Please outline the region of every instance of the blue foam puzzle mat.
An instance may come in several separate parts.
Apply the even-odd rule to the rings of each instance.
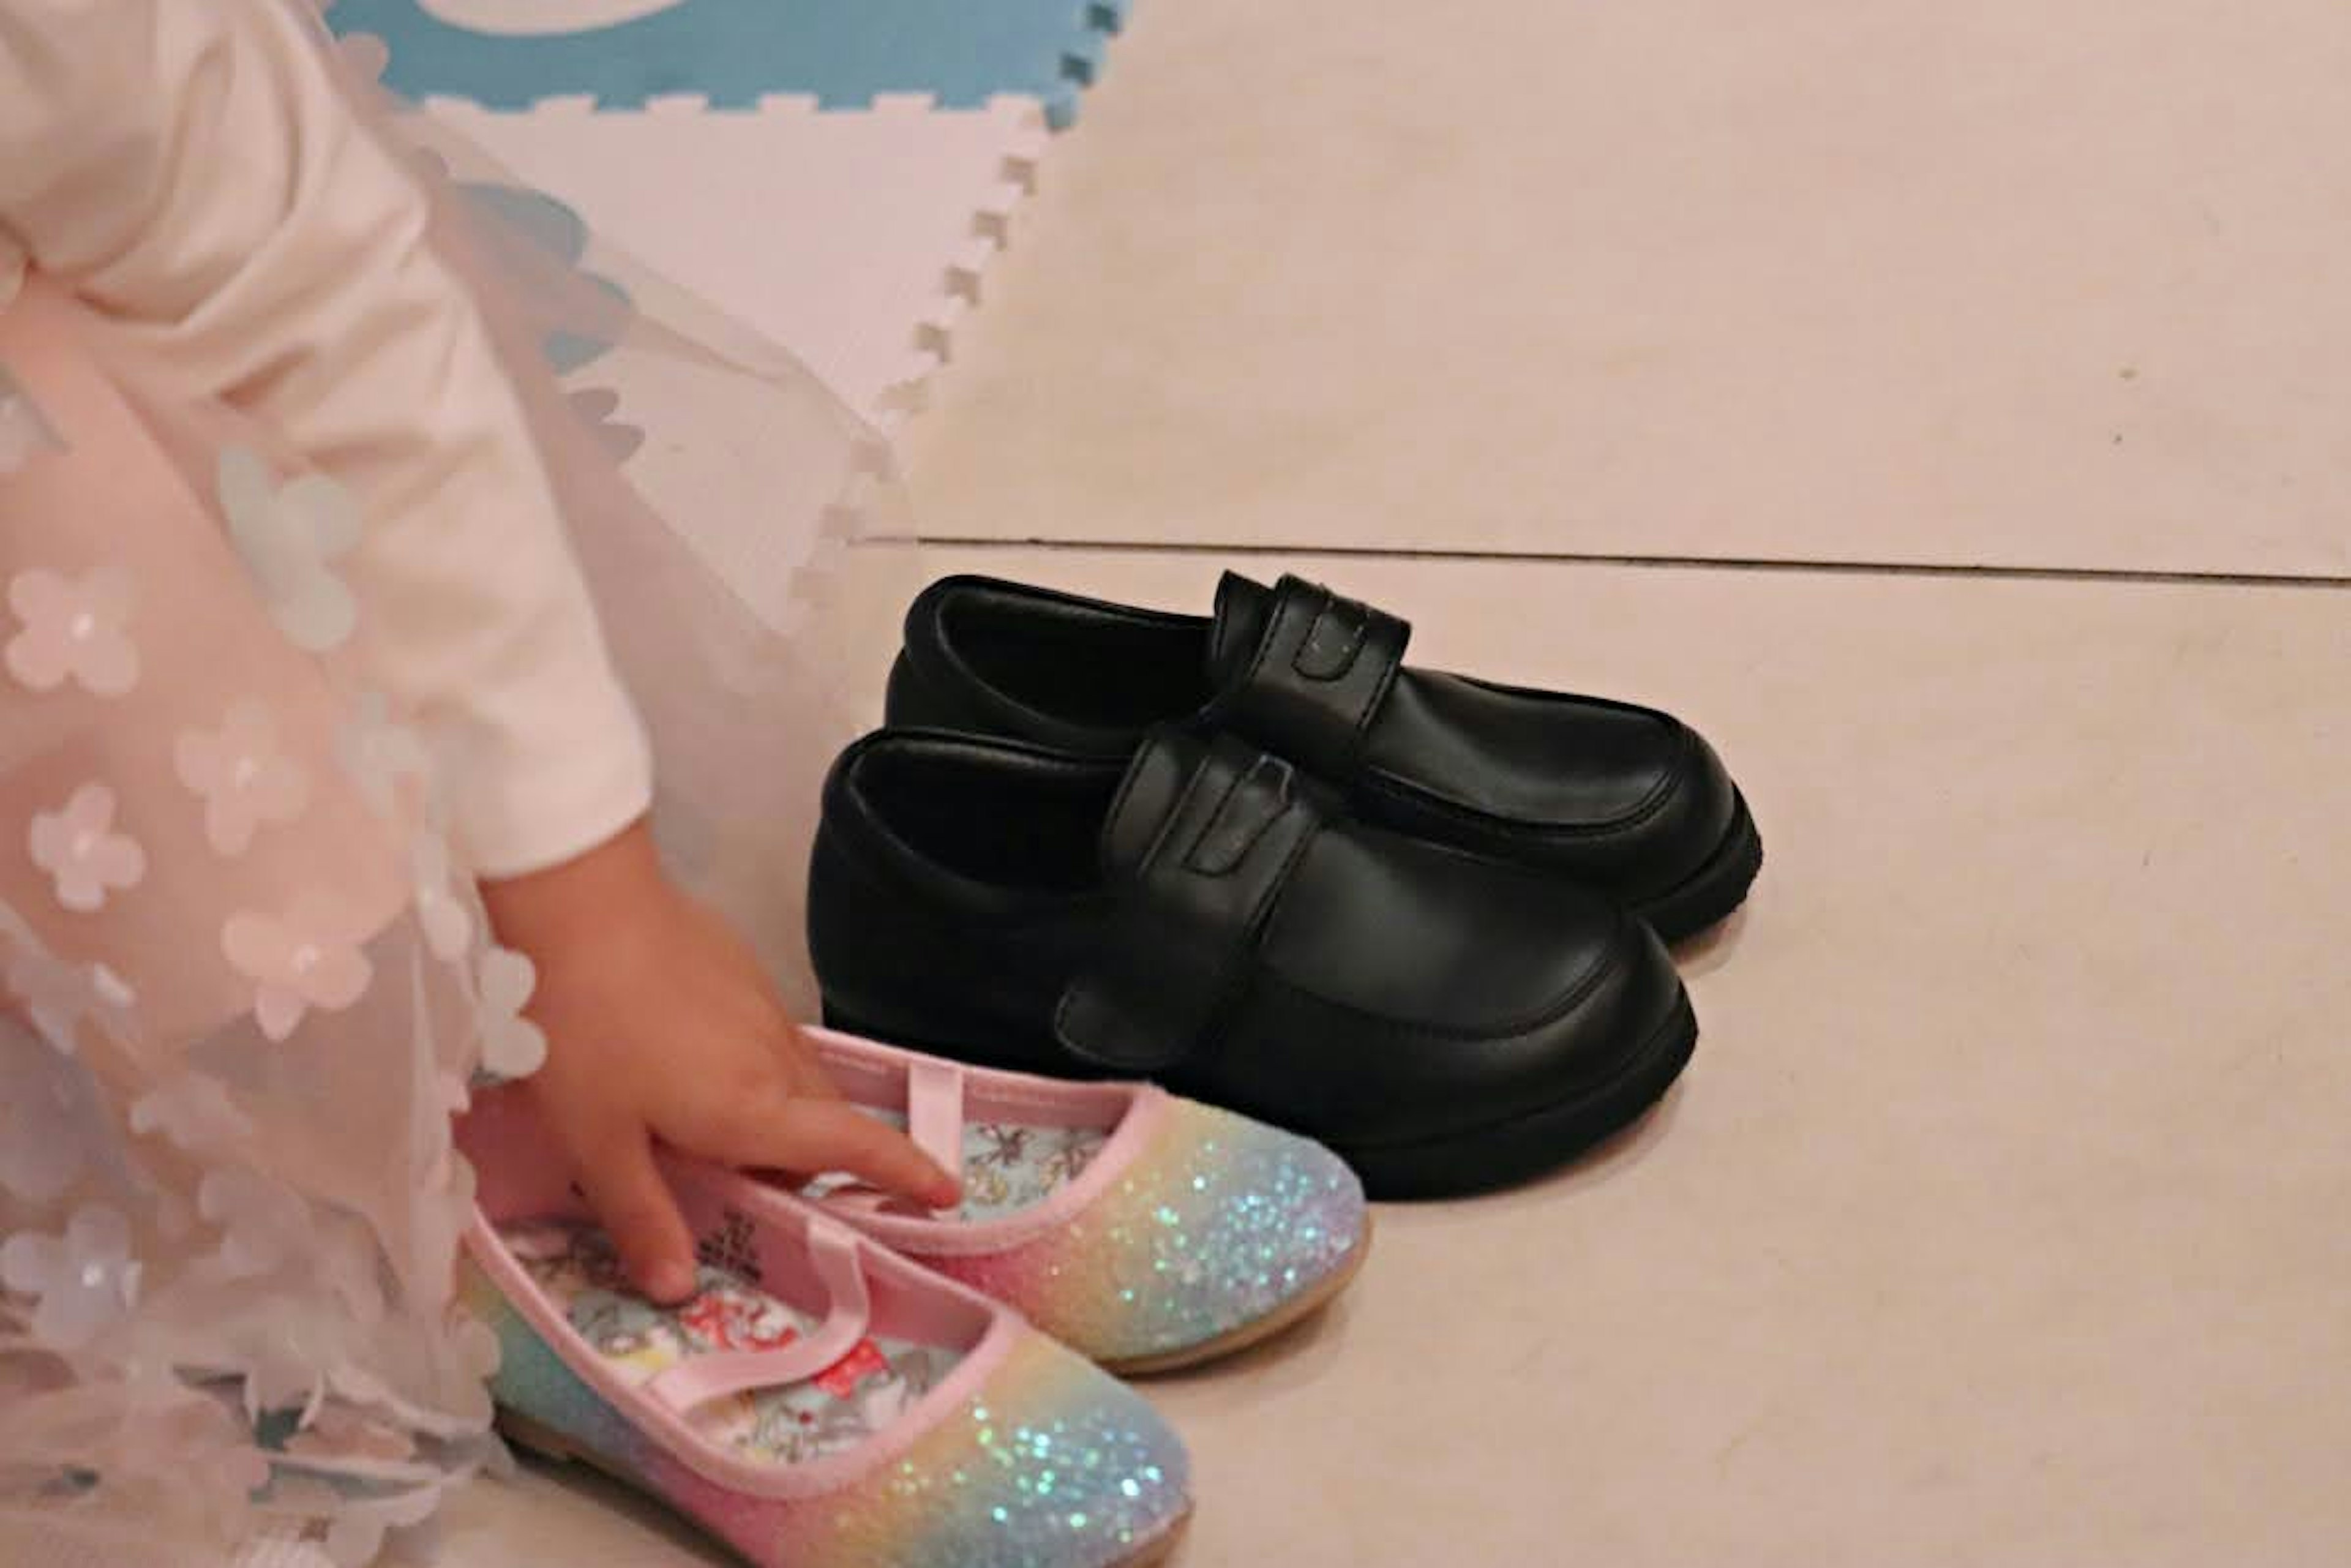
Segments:
[[[1134,0],[690,0],[654,15],[573,33],[515,36],[479,32],[439,19],[414,0],[338,0],[327,16],[337,33],[379,36],[390,48],[386,84],[410,99],[448,95],[497,110],[522,110],[549,98],[590,96],[603,109],[632,110],[665,95],[699,95],[715,110],[749,109],[768,95],[809,94],[829,108],[863,108],[881,93],[925,93],[944,108],[976,109],[999,94],[1027,94],[1040,99],[1056,127],[1072,120],[1081,90],[1098,77],[1107,37],[1118,29]]]

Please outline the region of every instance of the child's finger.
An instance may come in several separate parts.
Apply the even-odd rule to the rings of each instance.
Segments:
[[[579,1161],[579,1182],[612,1240],[632,1281],[650,1299],[660,1304],[674,1304],[693,1295],[696,1280],[691,1233],[654,1160],[648,1133],[640,1127],[605,1140],[589,1157]]]
[[[839,1100],[842,1095],[826,1070],[817,1050],[803,1030],[795,1026],[787,1029],[774,1051],[782,1067],[787,1092],[794,1097],[819,1100]]]
[[[960,1197],[960,1184],[904,1134],[839,1100],[791,1100],[762,1117],[757,1146],[740,1151],[734,1163],[799,1174],[843,1171],[882,1190],[913,1198],[933,1207],[950,1206]]]

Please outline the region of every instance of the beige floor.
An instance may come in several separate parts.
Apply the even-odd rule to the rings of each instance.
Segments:
[[[1684,1085],[1635,1136],[1559,1180],[1485,1201],[1389,1211],[1362,1285],[1324,1320],[1231,1366],[1155,1386],[1196,1448],[1203,1496],[1185,1568],[1600,1563],[1636,1567],[2290,1568],[2351,1562],[2351,1266],[2350,1011],[2351,825],[2343,813],[2351,594],[2334,587],[1386,557],[1385,549],[2341,575],[2351,328],[2335,262],[2351,222],[2351,13],[2325,0],[2074,6],[1798,4],[1765,20],[1723,0],[1622,7],[1149,0],[915,448],[920,495],[935,534],[1323,549],[1241,559],[1264,573],[1296,564],[1414,618],[1421,660],[1670,704],[1712,733],[1746,780],[1771,851],[1760,894],[1734,930],[1687,957],[1706,1033]],[[452,1531],[452,1568],[679,1568],[719,1560],[602,1488],[540,1471],[469,1497]],[[1196,607],[1228,550],[942,549],[931,562]]]
[[[2339,502],[2351,472],[2351,298],[2340,286],[2351,221],[2351,12],[2338,0],[1972,0],[1650,1],[1613,6],[1588,0],[1145,0],[1078,129],[1056,152],[1014,263],[992,277],[989,307],[959,342],[969,386],[935,427],[937,520],[986,538],[1165,541],[2346,575],[2351,551]]]
[[[2351,1195],[2344,874],[2351,852],[2338,782],[2351,746],[2335,682],[2351,658],[2351,617],[2336,591],[1322,559],[1299,563],[1418,617],[1421,657],[1530,680],[1572,682],[1674,703],[1719,739],[1753,796],[1771,849],[1761,893],[1735,931],[1687,958],[1706,1035],[1680,1092],[1625,1145],[1552,1183],[1479,1203],[1390,1210],[1361,1287],[1329,1320],[1236,1366],[1158,1386],[1198,1453],[1204,1499],[1187,1565],[1596,1562],[1697,1568],[1876,1563],[2302,1565],[2350,1559],[2351,1264],[2340,1218]],[[608,1503],[536,1477],[526,1492],[478,1492],[455,1533],[458,1568],[540,1563],[664,1565],[705,1559]],[[1198,603],[1217,563],[1191,557],[959,550],[939,559],[1170,604]]]

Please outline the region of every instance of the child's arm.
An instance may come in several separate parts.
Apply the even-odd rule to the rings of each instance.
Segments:
[[[532,956],[541,974],[533,1011],[551,1037],[549,1062],[532,1086],[641,1284],[666,1298],[691,1288],[690,1239],[652,1158],[656,1139],[717,1159],[789,1170],[845,1169],[935,1203],[953,1200],[954,1184],[906,1140],[836,1099],[741,942],[664,879],[643,823],[652,779],[644,736],[613,673],[534,442],[472,298],[426,243],[427,201],[351,112],[306,18],[274,0],[0,0],[0,290],[14,249],[73,288],[183,381],[190,400],[221,400],[256,418],[311,466],[353,487],[368,527],[350,574],[364,603],[361,654],[371,679],[471,744],[459,824],[502,939]]]
[[[652,769],[635,711],[614,676],[534,443],[469,293],[426,243],[426,197],[350,110],[306,18],[274,0],[12,0],[0,9],[0,230],[116,321],[132,346],[151,350],[193,398],[219,399],[256,417],[297,456],[355,491],[367,529],[345,573],[363,602],[359,644],[370,677],[440,729],[462,733],[474,761],[455,826],[475,865],[491,876],[540,870],[610,838],[648,809]]]

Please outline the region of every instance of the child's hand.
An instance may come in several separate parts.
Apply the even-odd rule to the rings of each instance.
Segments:
[[[692,1236],[653,1159],[654,1141],[727,1165],[796,1173],[845,1170],[881,1188],[936,1207],[956,1201],[956,1183],[902,1134],[841,1102],[751,954],[719,917],[677,891],[661,869],[643,825],[554,870],[483,886],[500,940],[529,956],[539,974],[530,1015],[549,1034],[549,1060],[528,1086],[639,1288],[657,1301],[673,1302],[692,1293],[695,1278]]]

